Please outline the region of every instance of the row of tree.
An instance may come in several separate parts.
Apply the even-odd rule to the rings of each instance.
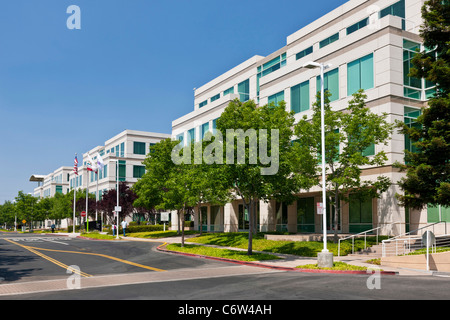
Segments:
[[[202,203],[208,203],[221,205],[234,199],[241,199],[249,215],[249,231],[248,254],[252,254],[252,238],[256,230],[256,217],[255,206],[257,201],[268,201],[272,199],[288,204],[293,202],[300,191],[321,185],[321,123],[320,94],[313,106],[312,121],[305,117],[295,124],[294,113],[286,111],[284,102],[259,107],[251,100],[243,103],[237,99],[229,103],[216,123],[216,134],[207,133],[201,142],[189,143],[185,147],[180,141],[164,140],[153,146],[145,161],[146,173],[133,187],[138,197],[135,203],[142,207],[177,211],[184,229],[184,217],[189,214]],[[381,176],[375,181],[361,180],[361,166],[382,166],[387,159],[384,150],[369,156],[364,156],[365,150],[375,144],[387,143],[394,127],[386,121],[387,114],[375,115],[365,105],[366,94],[361,90],[354,94],[346,112],[330,110],[329,93],[325,94],[326,162],[327,172],[326,176],[327,200],[335,209],[334,221],[336,225],[340,209],[339,200],[346,201],[349,191],[363,198],[379,197],[391,184],[389,178]],[[182,229],[182,245],[184,245],[184,231]]]
[[[7,201],[2,205],[0,205],[0,225],[6,225],[13,226],[16,221],[18,225],[22,225],[25,219],[27,226],[33,227],[33,222],[48,220],[52,220],[59,221],[66,218],[73,219],[74,199],[74,189],[66,194],[57,193],[52,197],[48,197],[40,199],[20,190],[14,202]],[[88,213],[90,217],[95,217],[96,213],[101,217],[104,223],[110,224],[114,221],[114,209],[117,203],[117,193],[115,188],[104,192],[101,200],[97,202],[94,194],[89,194],[88,201]],[[121,217],[131,216],[132,214],[141,215],[140,220],[149,220],[154,217],[155,211],[142,208],[137,208],[133,204],[137,197],[131,188],[124,182],[119,182],[119,201],[122,208]],[[86,192],[82,189],[78,189],[76,195],[75,214],[78,219],[82,211],[86,211]]]

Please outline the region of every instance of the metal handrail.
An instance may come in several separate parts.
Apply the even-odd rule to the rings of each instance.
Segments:
[[[405,250],[407,249],[411,252],[411,241],[413,240],[417,240],[421,239],[421,237],[417,235],[417,237],[408,237],[407,239],[403,239],[400,237],[410,236],[420,230],[432,227],[434,231],[434,226],[441,223],[445,223],[445,235],[443,236],[447,235],[447,222],[445,221],[441,221],[433,223],[429,224],[417,229],[408,232],[382,241],[382,257],[386,257],[386,244],[395,241],[395,248],[396,254],[394,255],[398,255],[398,247],[397,245],[399,241],[403,241],[404,243],[402,247],[403,249],[403,253],[401,254],[405,254]]]
[[[376,236],[376,241],[378,245],[378,243],[379,229],[383,228],[380,226],[376,228],[361,232],[357,234],[351,235],[347,237],[339,239],[338,244],[338,256],[340,256],[340,247],[341,241],[346,240],[352,238],[352,255],[354,252],[354,241],[355,237],[359,236],[364,234],[364,249],[368,248],[367,247],[367,233],[372,232],[375,230],[377,231]],[[393,223],[388,224],[388,226],[400,223],[402,222],[395,222]],[[386,225],[382,226],[385,227]]]

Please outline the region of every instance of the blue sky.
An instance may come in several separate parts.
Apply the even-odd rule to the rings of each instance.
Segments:
[[[162,1],[140,0],[15,0],[3,2],[0,12],[0,205],[6,200],[13,200],[19,190],[32,193],[37,184],[28,180],[32,174],[47,174],[62,166],[72,166],[75,153],[82,154],[126,129],[170,133],[173,120],[193,110],[193,89],[202,85],[256,54],[265,56],[285,46],[287,36],[346,2],[342,0],[297,1],[289,0],[226,0],[166,0]],[[66,27],[67,9],[72,4],[81,8],[81,30],[70,30]]]

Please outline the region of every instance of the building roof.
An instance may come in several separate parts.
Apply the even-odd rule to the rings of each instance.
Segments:
[[[45,177],[45,175],[40,175],[34,174],[30,177],[29,181],[34,182],[43,182]]]

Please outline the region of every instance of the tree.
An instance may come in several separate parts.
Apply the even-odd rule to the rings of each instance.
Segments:
[[[35,220],[39,220],[37,212],[35,208],[38,200],[39,199],[29,194],[25,194],[23,191],[19,191],[17,197],[15,197],[16,206],[16,210],[18,217],[18,221],[25,220],[29,223],[31,230],[32,226],[32,222]]]
[[[137,197],[134,191],[124,182],[119,182],[119,204],[122,209],[121,213],[122,217],[126,217],[131,215],[134,212],[135,208],[133,204]],[[114,212],[117,205],[117,189],[111,189],[102,194],[102,198],[98,204],[98,209],[106,214],[110,221],[114,221]]]
[[[436,93],[428,102],[428,108],[422,108],[422,114],[417,119],[417,126],[410,128],[403,123],[399,124],[402,133],[409,136],[418,152],[405,151],[405,164],[398,164],[402,171],[406,171],[406,177],[400,180],[399,185],[405,193],[396,195],[400,203],[405,206],[421,209],[428,204],[435,205],[450,206],[450,79],[450,1],[428,0],[422,8],[422,15],[424,22],[420,30],[420,34],[423,39],[425,50],[416,54],[412,61],[414,67],[410,70],[410,76],[418,78],[424,78],[428,81],[436,84]]]
[[[2,224],[5,223],[8,225],[14,225],[15,221],[15,213],[16,211],[15,204],[10,201],[5,201],[3,205],[0,205],[0,221]]]
[[[252,255],[252,237],[256,227],[255,203],[260,200],[267,201],[274,199],[290,203],[294,198],[294,192],[298,192],[301,187],[300,180],[293,170],[291,138],[293,134],[292,128],[294,123],[293,113],[286,112],[284,101],[277,106],[267,105],[258,108],[253,100],[242,103],[237,99],[230,102],[217,121],[217,128],[226,139],[224,156],[223,175],[229,189],[242,200],[249,215],[248,255]],[[235,135],[238,139],[235,144]]]
[[[375,152],[374,145],[382,143],[386,144],[394,127],[386,121],[387,114],[380,115],[372,113],[365,105],[366,96],[361,89],[353,95],[353,99],[349,101],[348,111],[332,111],[329,102],[329,93],[325,92],[325,152],[327,196],[334,207],[334,238],[337,242],[337,227],[340,210],[339,201],[343,200],[348,202],[348,196],[349,192],[355,193],[362,199],[377,197],[389,187],[391,183],[387,177],[379,176],[376,181],[361,181],[361,173],[364,166],[382,166],[387,159],[384,151]],[[316,101],[313,105],[313,115],[310,121],[305,117],[299,121],[295,128],[297,139],[295,145],[299,162],[305,164],[300,168],[302,174],[310,176],[309,169],[314,168],[314,174],[317,178],[321,176],[322,171],[321,158],[321,111],[320,94],[318,94]],[[369,147],[374,154],[367,155]]]

